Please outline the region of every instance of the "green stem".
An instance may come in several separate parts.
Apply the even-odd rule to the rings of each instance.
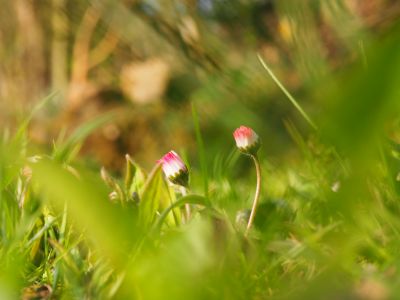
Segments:
[[[159,230],[160,230],[161,227],[167,216],[170,211],[177,207],[179,207],[187,203],[202,205],[206,207],[210,208],[209,203],[209,201],[204,197],[197,195],[189,195],[183,197],[179,199],[166,209],[164,210],[157,221],[154,226],[154,229]]]
[[[247,226],[245,233],[245,236],[247,236],[250,229],[254,220],[256,212],[256,210],[259,199],[261,187],[261,168],[259,160],[257,155],[255,154],[256,155],[251,155],[252,160],[253,159],[256,169],[257,181],[255,194],[252,208],[251,212]]]
[[[186,220],[186,223],[188,223],[191,216],[191,210],[190,205],[189,203],[185,203]],[[187,196],[188,192],[188,191],[187,187],[181,186],[181,191],[182,197],[183,197]]]

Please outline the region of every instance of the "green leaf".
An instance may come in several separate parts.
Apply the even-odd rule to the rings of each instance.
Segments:
[[[134,198],[133,194],[135,193],[139,195],[141,190],[142,190],[146,182],[147,176],[146,172],[127,154],[126,157],[126,170],[124,182],[125,182],[125,188],[129,198]]]
[[[163,182],[164,180],[162,174],[161,165],[157,164],[153,169],[150,174],[141,193],[140,198],[139,215],[139,219],[140,225],[146,228],[150,226],[155,217],[155,215],[161,201],[161,199],[165,186]]]
[[[124,181],[126,190],[129,191],[129,190],[131,186],[137,169],[134,163],[129,154],[126,154],[125,156],[126,162],[126,166],[125,177]]]
[[[175,190],[173,186],[169,186],[167,182],[164,179],[165,187],[163,190],[163,195],[161,198],[160,206],[158,211],[162,211],[166,209],[170,206],[177,201],[176,198]],[[168,215],[166,217],[165,222],[170,226],[178,226],[181,224],[182,220],[182,214],[180,209],[176,207],[176,208],[172,209]]]

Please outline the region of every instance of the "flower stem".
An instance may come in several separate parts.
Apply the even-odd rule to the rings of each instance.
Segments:
[[[245,236],[247,236],[250,229],[254,220],[255,215],[257,206],[259,200],[261,185],[261,168],[259,160],[257,155],[255,154],[250,156],[253,160],[256,168],[257,181],[255,194],[252,208],[245,233]]]
[[[185,204],[186,216],[186,223],[188,222],[191,216],[191,211],[190,204],[188,203]],[[186,196],[188,193],[188,191],[186,187],[182,186],[181,187],[181,192],[182,196]]]

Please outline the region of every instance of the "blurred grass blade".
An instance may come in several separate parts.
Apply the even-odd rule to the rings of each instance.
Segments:
[[[107,185],[109,187],[116,193],[121,204],[124,205],[126,200],[125,197],[123,190],[116,179],[115,179],[108,173],[104,167],[102,167],[100,173],[103,180]]]
[[[124,259],[123,254],[128,252],[137,239],[135,232],[135,222],[128,212],[109,202],[106,189],[98,177],[91,174],[86,174],[80,173],[80,179],[77,178],[58,164],[50,161],[43,160],[36,164],[32,165],[33,173],[32,181],[37,185],[38,191],[43,193],[45,197],[61,211],[63,210],[65,203],[68,203],[68,208],[69,214],[78,225],[77,228],[87,230],[88,236],[91,237],[105,255],[111,258],[117,265],[121,265]]]
[[[208,170],[207,165],[206,154],[202,137],[200,127],[198,116],[198,114],[194,103],[192,101],[192,113],[193,123],[195,131],[197,146],[199,155],[199,159],[201,166],[203,182],[204,193],[207,198],[208,195]]]
[[[56,147],[53,154],[53,158],[60,161],[68,161],[72,159],[74,154],[78,152],[81,143],[95,130],[110,121],[115,117],[115,113],[108,113],[95,118],[90,121],[85,123],[81,126],[77,128],[67,140],[61,145],[56,145]]]
[[[287,97],[290,101],[300,113],[303,117],[314,130],[317,130],[317,126],[315,124],[294,98],[287,90],[279,80],[274,74],[270,68],[267,65],[262,58],[260,54],[256,54],[260,62],[265,69],[271,77],[273,80]]]
[[[398,115],[400,108],[398,83],[400,79],[400,38],[398,34],[400,26],[395,29],[397,34],[378,40],[368,48],[366,48],[369,59],[367,72],[362,66],[352,69],[339,79],[320,88],[319,94],[324,98],[327,104],[327,117],[321,131],[322,135],[337,146],[341,150],[353,155],[361,160],[361,156],[371,155],[371,151],[376,151],[377,139],[388,126]],[[367,162],[371,157],[363,157]]]
[[[30,122],[37,112],[39,111],[51,100],[59,93],[58,91],[54,91],[47,96],[36,104],[32,109],[29,115],[22,121],[20,126],[18,128],[17,132],[14,137],[14,140],[19,140],[26,132],[26,130]]]

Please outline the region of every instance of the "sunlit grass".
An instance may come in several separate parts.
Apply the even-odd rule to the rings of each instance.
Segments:
[[[107,115],[84,124],[67,138],[57,140],[49,152],[37,153],[27,138],[28,118],[14,134],[1,134],[0,147],[0,299],[10,299],[51,294],[54,299],[366,299],[399,298],[399,275],[400,222],[399,183],[400,157],[398,143],[385,132],[386,126],[392,131],[398,132],[400,66],[399,35],[395,32],[386,40],[373,43],[364,58],[369,59],[367,69],[362,65],[336,76],[323,87],[315,87],[315,91],[327,104],[314,119],[319,122],[317,131],[301,132],[293,121],[286,122],[286,128],[296,147],[296,158],[278,165],[267,156],[269,139],[264,140],[260,153],[260,163],[264,174],[258,211],[248,236],[244,235],[248,208],[250,209],[255,186],[255,176],[235,150],[232,138],[232,152],[212,155],[207,152],[207,137],[201,133],[202,120],[193,104],[192,113],[198,150],[187,158],[196,162],[190,170],[192,192],[186,195],[166,180],[158,164],[148,171],[128,155],[123,178],[114,177],[105,170],[88,168],[77,154],[86,137],[115,116]],[[184,205],[190,203],[192,211],[191,218],[185,218]],[[300,106],[303,117],[311,120]]]

